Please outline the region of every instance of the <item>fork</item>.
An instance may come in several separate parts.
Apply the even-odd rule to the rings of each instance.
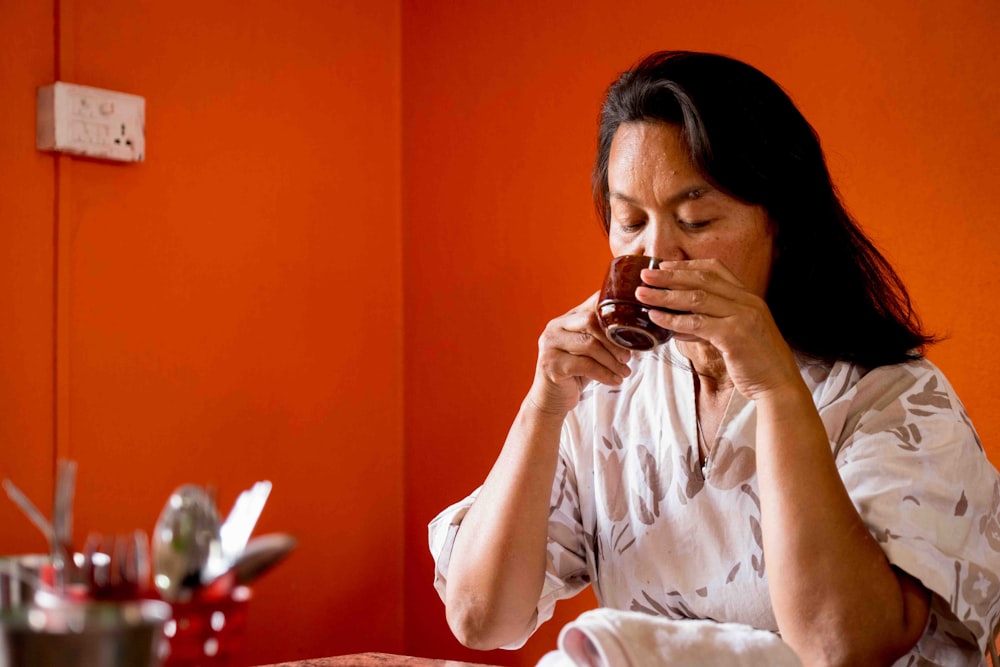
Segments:
[[[119,601],[137,599],[145,595],[150,577],[149,541],[145,531],[137,530],[129,534],[119,534],[110,536],[98,533],[92,533],[88,536],[83,553],[82,577],[91,598],[99,600],[114,600]]]

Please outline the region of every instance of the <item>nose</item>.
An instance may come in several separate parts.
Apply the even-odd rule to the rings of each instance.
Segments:
[[[687,259],[682,235],[674,223],[672,219],[656,219],[648,222],[638,240],[638,252],[644,255],[658,258],[664,260],[682,260]]]

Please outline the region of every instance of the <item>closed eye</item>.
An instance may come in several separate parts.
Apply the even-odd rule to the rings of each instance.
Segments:
[[[712,220],[694,220],[690,221],[681,219],[678,219],[676,223],[684,229],[690,231],[695,231],[703,229],[711,224]]]
[[[645,226],[646,222],[645,220],[638,220],[634,221],[622,221],[617,223],[618,229],[624,233],[634,233],[639,231]]]

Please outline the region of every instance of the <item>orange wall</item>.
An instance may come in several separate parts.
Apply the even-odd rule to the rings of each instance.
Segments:
[[[35,0],[3,0],[0,40],[4,100],[2,176],[2,373],[3,409],[0,476],[15,478],[47,509],[54,453],[79,461],[76,540],[91,530],[150,529],[171,489],[182,482],[214,483],[224,512],[242,489],[265,477],[275,485],[257,532],[288,531],[300,539],[298,552],[257,586],[242,665],[370,649],[402,650],[402,409],[399,6],[386,0],[267,2],[58,0],[59,18]],[[143,164],[123,165],[40,154],[34,150],[34,88],[57,79],[144,95],[147,103],[147,158]],[[44,548],[40,535],[3,500],[2,550]],[[56,351],[58,385],[53,387],[53,344]]]
[[[835,177],[854,212],[898,266],[928,327],[952,337],[931,352],[962,395],[994,460],[1000,461],[1000,416],[987,374],[1000,363],[998,300],[1000,235],[995,199],[1000,149],[1000,4],[981,0],[789,2],[784,0],[729,0],[706,3],[665,3],[661,1],[548,3],[509,0],[500,8],[490,3],[429,3],[403,0],[404,251],[407,473],[407,644],[416,653],[529,666],[554,645],[557,628],[591,600],[576,601],[517,654],[466,652],[450,637],[431,580],[425,526],[438,510],[463,496],[481,481],[494,459],[532,375],[536,340],[546,322],[581,301],[598,286],[608,254],[588,197],[598,107],[605,87],[619,71],[652,49],[677,48],[718,51],[745,59],[771,74],[789,90],[822,136]]]
[[[576,304],[597,286],[608,254],[588,197],[596,114],[602,91],[615,73],[653,48],[691,48],[727,52],[760,66],[788,88],[824,138],[834,173],[854,211],[898,265],[929,327],[952,337],[931,352],[961,393],[993,458],[1000,459],[1000,426],[985,373],[998,362],[998,237],[990,197],[996,182],[1000,5],[980,0],[791,3],[777,0],[731,0],[682,6],[641,0],[609,10],[606,3],[477,3],[302,0],[294,3],[97,0],[0,0],[0,396],[0,468],[47,508],[56,454],[81,462],[76,532],[150,527],[172,486],[187,481],[216,484],[223,507],[255,479],[271,478],[276,486],[259,531],[284,530],[300,536],[300,551],[258,585],[242,665],[369,649],[529,666],[554,645],[559,626],[593,601],[589,595],[567,605],[520,653],[463,650],[449,634],[432,583],[425,524],[438,510],[471,490],[485,476],[531,378],[537,336],[547,320]],[[146,163],[117,165],[40,154],[33,148],[34,88],[57,79],[142,94],[148,102]],[[44,548],[39,537],[8,502],[0,502],[0,553]],[[364,306],[344,305],[339,296],[349,286]]]
[[[0,477],[13,477],[31,497],[50,497],[52,493],[53,400],[54,396],[53,322],[54,252],[53,248],[54,170],[53,160],[34,149],[35,88],[50,82],[54,64],[52,44],[52,3],[43,1],[3,2],[0,6],[0,415]],[[37,541],[28,531],[10,528],[24,521],[16,507],[4,497],[0,499],[0,553],[16,553],[35,548]]]

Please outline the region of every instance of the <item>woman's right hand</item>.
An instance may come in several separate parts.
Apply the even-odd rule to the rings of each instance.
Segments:
[[[591,380],[617,386],[631,372],[626,363],[631,352],[610,342],[601,331],[595,309],[598,298],[596,293],[579,306],[549,322],[539,339],[539,352],[534,381],[512,425],[497,460],[461,524],[449,559],[445,597],[448,623],[456,637],[467,646],[483,650],[523,641],[535,628],[537,607],[546,576],[548,522],[562,426],[567,413],[579,403],[581,391]]]
[[[611,342],[605,335],[599,324],[596,309],[599,293],[595,292],[590,298],[565,314],[550,321],[539,338],[539,351],[534,381],[526,399],[537,409],[548,414],[565,415],[575,407],[585,386],[592,380],[609,385],[620,385],[631,371],[627,365],[632,352]]]

